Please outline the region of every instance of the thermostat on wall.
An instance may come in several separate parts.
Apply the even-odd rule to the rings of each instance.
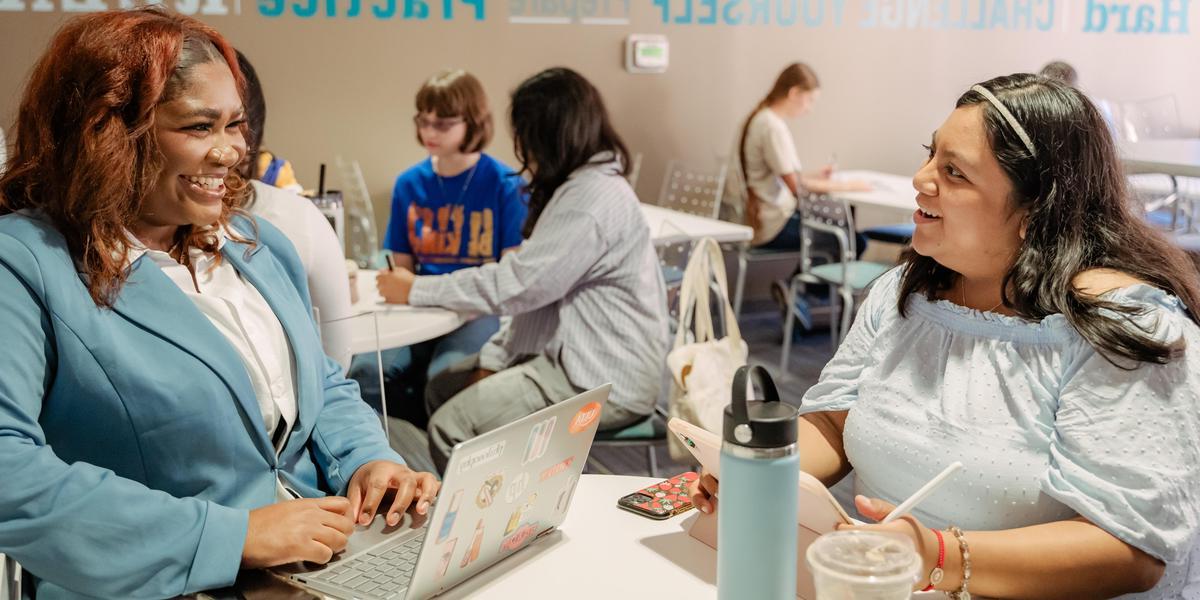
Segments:
[[[627,71],[631,73],[660,73],[666,71],[669,63],[669,48],[667,39],[664,35],[632,34],[626,39],[626,57],[625,66]]]

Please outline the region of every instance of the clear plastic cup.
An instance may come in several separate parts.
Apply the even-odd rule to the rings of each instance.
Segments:
[[[806,557],[814,582],[817,600],[903,600],[911,597],[912,589],[918,578],[921,561],[911,540],[905,536],[888,532],[850,530],[825,533],[807,548]]]

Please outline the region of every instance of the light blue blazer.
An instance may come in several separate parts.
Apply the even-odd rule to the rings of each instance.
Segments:
[[[324,355],[314,326],[303,267],[290,242],[267,221],[256,220],[259,243],[253,247],[228,239],[221,253],[270,304],[286,332],[295,360],[298,419],[278,459],[269,441],[252,385],[235,349],[164,273],[147,256],[136,260],[112,310],[95,306],[60,234],[48,223],[15,214],[0,217],[0,552],[10,554],[40,579],[36,593],[41,600],[86,596],[113,598],[167,597],[232,584],[238,571],[250,510],[276,501],[276,474],[302,495],[344,494],[352,474],[365,462],[381,459],[403,462],[389,447],[376,414],[361,400],[357,384],[344,378],[338,364]],[[233,226],[252,238],[251,221],[238,216]]]

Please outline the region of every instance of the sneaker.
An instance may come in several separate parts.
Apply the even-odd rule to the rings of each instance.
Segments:
[[[797,322],[803,330],[812,330],[813,322],[809,305],[805,298],[802,296],[796,298],[792,308],[794,314]],[[780,309],[781,313],[781,319],[786,320],[788,308],[788,283],[784,280],[775,280],[771,286],[771,292],[773,297]]]

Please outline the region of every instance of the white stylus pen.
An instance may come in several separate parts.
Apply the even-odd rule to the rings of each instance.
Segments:
[[[878,523],[881,524],[886,524],[904,515],[933,492],[951,475],[963,466],[961,462],[956,461],[948,466],[944,470],[895,508]]]

